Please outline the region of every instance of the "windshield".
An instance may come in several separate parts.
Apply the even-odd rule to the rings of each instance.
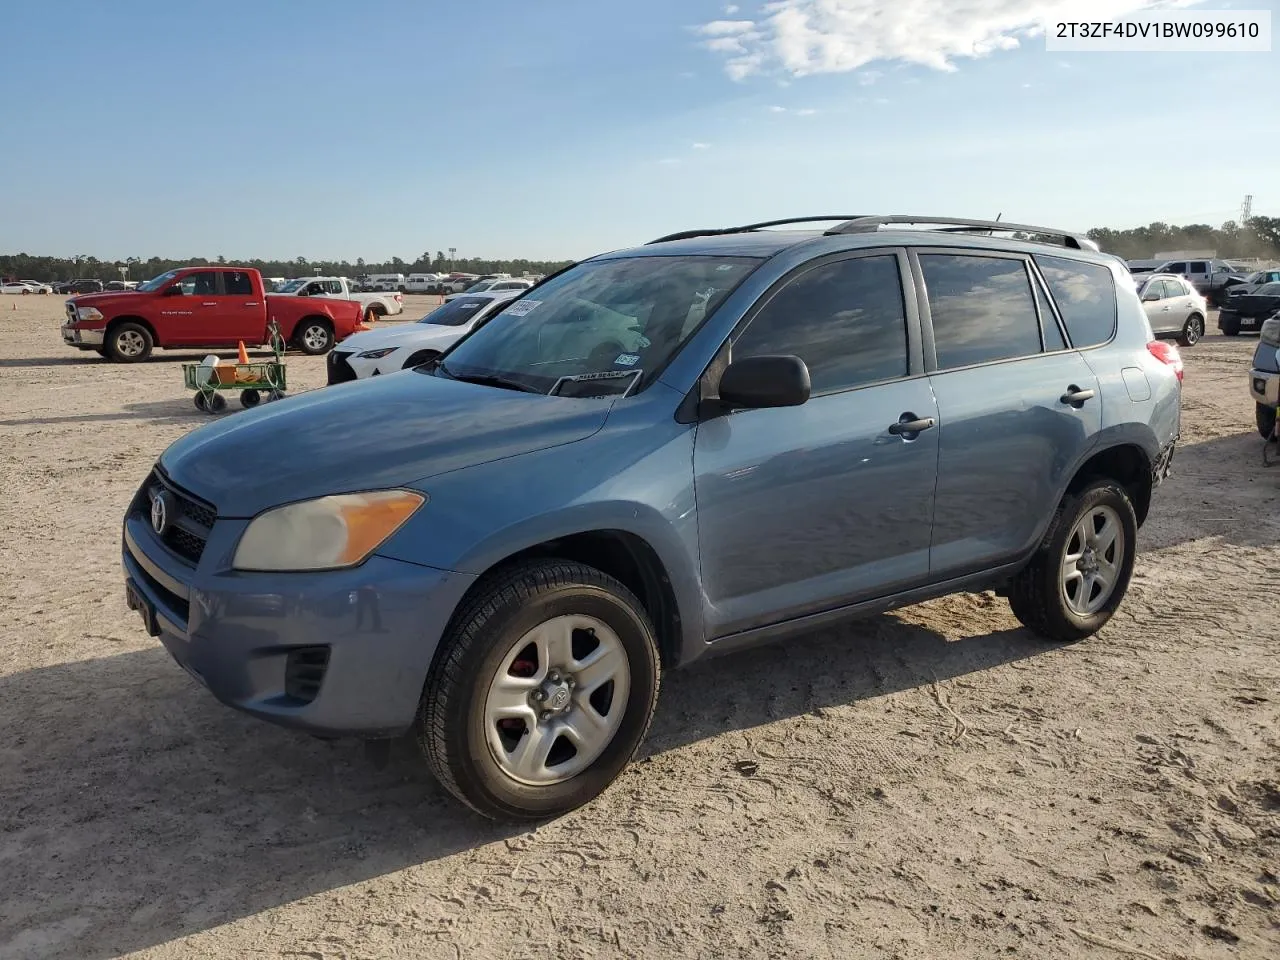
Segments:
[[[424,317],[417,322],[425,324],[453,326],[465,325],[483,307],[493,302],[493,298],[487,297],[470,297],[464,296],[446,303]]]
[[[151,292],[156,290],[165,285],[175,277],[178,271],[170,271],[157,277],[141,283],[137,286],[136,290],[143,292]]]
[[[1280,282],[1273,282],[1261,286],[1256,292],[1258,295],[1271,297],[1276,296],[1280,296]]]
[[[491,288],[498,281],[492,280],[483,280],[475,283],[468,287],[465,292],[474,293],[482,292]]]
[[[595,375],[593,391],[618,394],[636,385],[637,373],[642,385],[662,368],[701,323],[760,262],[755,258],[687,256],[679,257],[643,256],[586,262],[568,270],[529,295],[511,302],[448,353],[437,373],[459,379],[499,380],[516,387],[549,394],[562,378]]]
[[[278,285],[275,292],[280,293],[293,293],[307,283],[309,278],[300,278],[285,282]]]

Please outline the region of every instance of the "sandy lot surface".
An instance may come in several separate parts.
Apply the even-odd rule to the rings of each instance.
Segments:
[[[1183,445],[1141,537],[1142,552],[1127,604],[1100,636],[1071,648],[1045,649],[1019,628],[1003,602],[987,594],[953,597],[667,676],[653,732],[640,760],[593,806],[533,831],[496,826],[467,813],[435,784],[406,744],[376,770],[356,743],[326,743],[261,724],[220,706],[172,662],[123,604],[118,525],[128,500],[166,443],[205,422],[182,389],[178,355],[127,368],[64,348],[57,334],[62,298],[0,298],[0,793],[0,957],[438,957],[1035,957],[1280,957],[1280,469],[1264,471],[1243,375],[1254,341],[1213,338],[1188,351]],[[290,357],[293,390],[323,384],[322,360]]]

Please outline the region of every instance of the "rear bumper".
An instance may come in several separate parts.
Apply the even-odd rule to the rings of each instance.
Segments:
[[[1218,326],[1220,330],[1224,330],[1224,323],[1229,320],[1236,322],[1241,330],[1260,330],[1264,319],[1260,316],[1244,316],[1224,307],[1219,313]]]
[[[1167,479],[1171,472],[1171,465],[1176,449],[1176,440],[1166,445],[1157,457],[1152,467],[1153,486],[1157,487]]]
[[[1253,369],[1249,373],[1250,389],[1250,394],[1257,403],[1270,406],[1280,406],[1280,373],[1276,373]]]
[[[304,574],[243,573],[229,569],[229,558],[245,521],[217,520],[200,563],[193,567],[167,549],[132,507],[124,525],[122,557],[128,600],[176,661],[224,704],[276,724],[326,736],[387,737],[401,734],[412,725],[431,661],[453,611],[474,577],[375,556],[357,569]],[[308,686],[299,693],[298,669],[309,670]]]

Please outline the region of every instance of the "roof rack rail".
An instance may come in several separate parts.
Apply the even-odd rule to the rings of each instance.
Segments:
[[[798,224],[836,221],[853,222],[859,218],[855,215],[844,215],[811,216],[767,221],[734,227],[683,231],[667,235],[651,241],[646,245],[707,236],[713,236],[752,232],[771,227]]]
[[[875,232],[883,226],[899,224],[904,225],[937,225],[938,231],[955,233],[974,232],[1028,233],[1056,238],[1062,246],[1076,249],[1098,251],[1098,246],[1085,235],[1056,228],[987,220],[932,216],[893,215],[889,216],[862,216],[850,219],[827,231],[828,235]]]

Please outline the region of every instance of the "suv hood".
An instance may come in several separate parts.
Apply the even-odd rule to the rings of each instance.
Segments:
[[[214,505],[222,517],[250,517],[270,507],[323,495],[406,485],[435,475],[584,439],[602,428],[612,404],[607,401],[549,397],[453,381],[416,372],[328,387],[238,413],[198,429],[172,444],[161,456],[160,464],[174,482]]]

